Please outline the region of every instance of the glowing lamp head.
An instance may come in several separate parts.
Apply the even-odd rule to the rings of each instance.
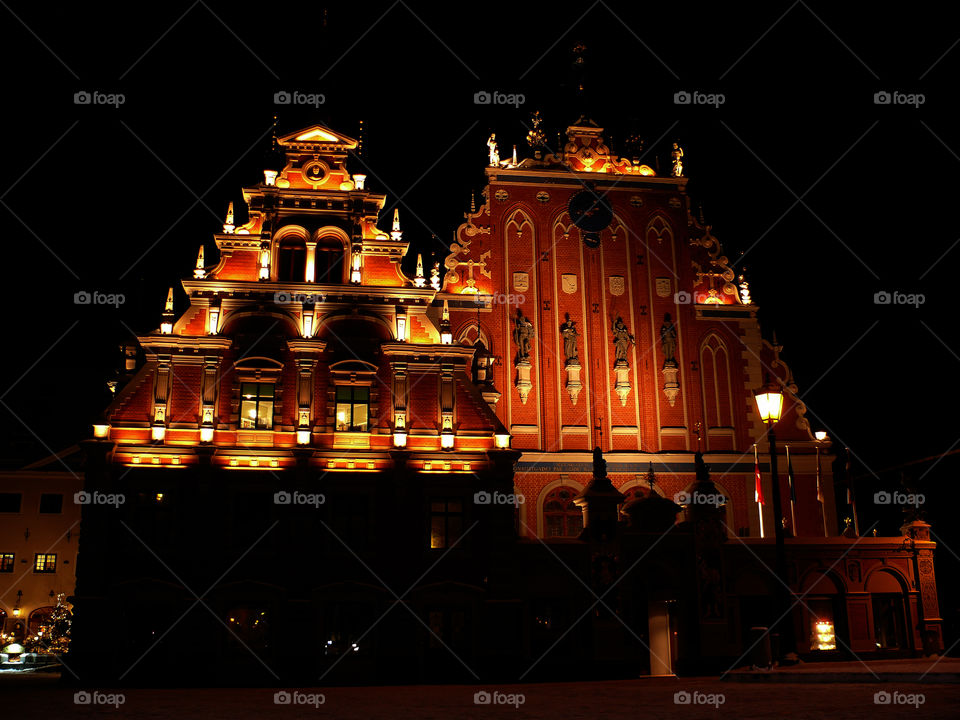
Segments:
[[[16,617],[20,617],[21,613],[22,612],[20,607],[17,607],[13,608],[13,616]],[[19,652],[17,651],[11,650],[11,652]]]
[[[267,186],[274,186],[278,173],[276,170],[266,169],[264,171],[264,184]]]
[[[200,439],[202,443],[211,443],[214,438],[214,428],[210,427],[202,427],[200,430]]]
[[[220,312],[219,308],[212,307],[209,311],[209,317],[208,334],[215,335],[218,333]]]
[[[814,434],[817,441],[822,442],[827,439],[827,431],[816,431]]]
[[[166,335],[171,335],[172,333],[173,323],[170,321],[165,321],[160,324],[160,333]]]
[[[363,192],[366,178],[366,175],[362,174],[354,174],[353,179],[356,189]]]
[[[511,435],[506,433],[499,433],[494,436],[495,440],[495,444],[497,448],[502,449],[507,449],[510,447],[510,443]]]
[[[453,434],[449,432],[445,432],[441,434],[441,447],[446,450],[450,450],[454,448],[454,442],[455,438]]]
[[[441,333],[441,344],[448,345],[452,345],[452,332],[448,329],[444,329]]]
[[[156,425],[151,428],[151,437],[153,441],[162,442],[165,437],[165,427],[161,425]]]
[[[783,393],[779,385],[768,381],[760,390],[755,391],[755,399],[760,417],[763,422],[770,425],[775,424],[781,417],[783,406]]]
[[[310,444],[311,436],[311,431],[308,429],[300,429],[296,431],[296,438],[297,444],[302,446]]]
[[[395,432],[393,435],[393,443],[395,447],[399,448],[403,448],[407,446],[407,432]]]
[[[93,434],[94,438],[99,439],[108,439],[111,427],[109,424],[103,423],[93,424]]]

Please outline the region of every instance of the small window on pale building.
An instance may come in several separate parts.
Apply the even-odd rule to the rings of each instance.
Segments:
[[[41,495],[39,510],[39,514],[59,514],[62,512],[63,498],[63,494],[45,493]]]
[[[240,425],[241,429],[273,429],[274,393],[275,389],[273,383],[241,383]]]
[[[35,557],[34,573],[56,573],[57,555],[52,553],[37,553]]]
[[[336,390],[336,430],[341,431],[367,432],[369,428],[369,388],[365,386],[338,386]]]

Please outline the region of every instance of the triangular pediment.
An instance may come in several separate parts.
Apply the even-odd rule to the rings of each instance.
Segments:
[[[322,125],[314,125],[280,137],[277,141],[280,146],[293,147],[336,148],[343,151],[352,150],[357,147],[359,141],[336,132]]]

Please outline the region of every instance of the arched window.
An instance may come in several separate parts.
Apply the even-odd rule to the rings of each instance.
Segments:
[[[549,492],[543,503],[543,524],[545,537],[578,537],[583,529],[583,518],[582,511],[572,500],[578,494],[572,487],[558,487]]]
[[[705,422],[708,432],[713,429],[733,427],[733,412],[731,383],[728,354],[725,345],[715,334],[710,334],[700,347],[700,368],[701,390],[703,398]]]
[[[345,282],[345,255],[343,243],[340,239],[334,236],[325,236],[318,240],[315,259],[315,279],[317,283],[333,284]]]
[[[280,241],[277,254],[277,279],[281,281],[294,281],[301,282],[305,280],[306,246],[303,238],[295,236],[288,236]]]

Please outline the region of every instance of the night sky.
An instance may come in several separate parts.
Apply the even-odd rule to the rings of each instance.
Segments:
[[[645,163],[668,170],[670,142],[681,141],[691,194],[738,268],[745,265],[767,338],[775,328],[812,420],[857,455],[856,472],[865,474],[950,450],[959,439],[947,411],[957,406],[960,351],[948,289],[960,252],[953,209],[960,163],[960,133],[953,113],[960,53],[955,26],[935,3],[911,3],[911,12],[843,9],[824,2],[714,4],[702,8],[686,3],[585,3],[568,7],[546,3],[452,6],[441,12],[412,3],[270,3],[249,14],[234,3],[48,6],[16,1],[0,7],[4,77],[4,153],[0,164],[6,312],[2,421],[5,465],[61,449],[88,435],[88,421],[108,400],[104,383],[123,363],[117,347],[130,333],[157,328],[167,286],[176,285],[178,313],[187,305],[178,280],[189,275],[201,243],[215,259],[212,237],[232,199],[243,222],[240,187],[259,182],[274,113],[282,134],[319,121],[354,137],[363,119],[365,156],[350,167],[368,172],[367,189],[388,193],[387,208],[399,202],[405,235],[419,251],[442,251],[482,183],[489,133],[496,131],[504,157],[515,142],[522,158],[530,113],[540,109],[550,141],[584,111],[606,130],[614,152],[623,152],[628,135],[646,139]],[[930,463],[909,471],[938,500],[953,500],[947,460],[921,480]],[[523,106],[476,105],[473,94],[481,90],[524,94]],[[78,290],[124,294],[119,308],[73,304]],[[679,91],[723,94],[720,107],[674,104]],[[874,304],[878,291],[924,295],[920,307]],[[575,94],[571,47],[585,44],[584,99]],[[274,104],[278,91],[324,95],[318,107]],[[123,94],[121,106],[74,103],[75,92]],[[874,104],[880,91],[923,95],[923,105]]]

